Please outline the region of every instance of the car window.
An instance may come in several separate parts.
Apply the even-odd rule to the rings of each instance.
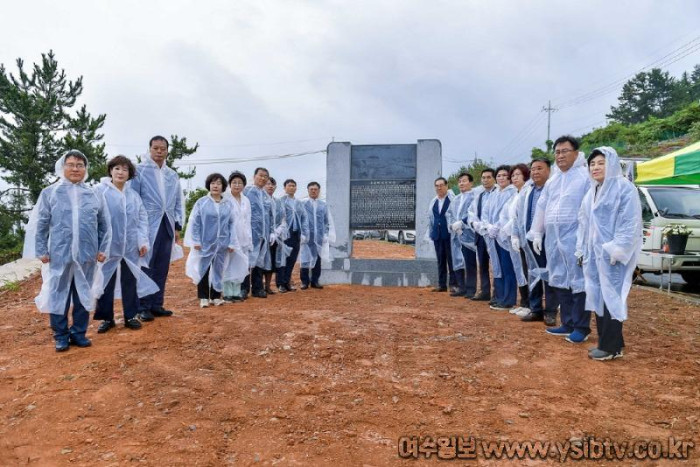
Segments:
[[[665,218],[695,218],[700,219],[700,189],[687,188],[681,187],[650,187],[648,190],[659,212],[659,215]]]
[[[645,195],[639,190],[638,191],[639,195],[641,204],[642,212],[642,218],[644,222],[650,222],[654,216],[652,211],[649,205]]]

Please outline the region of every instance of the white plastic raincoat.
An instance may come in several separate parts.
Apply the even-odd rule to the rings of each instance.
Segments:
[[[596,148],[606,156],[606,172],[604,181],[600,186],[591,178],[592,186],[584,198],[579,214],[579,226],[577,238],[577,256],[583,257],[583,273],[585,278],[586,310],[593,310],[601,317],[604,313],[604,304],[608,309],[612,318],[622,322],[627,319],[627,299],[633,279],[633,274],[642,245],[642,224],[640,199],[636,188],[623,174],[617,153],[613,148],[607,147]]]
[[[309,227],[309,237],[307,243],[301,245],[300,252],[300,256],[301,266],[305,268],[313,268],[318,257],[325,261],[330,261],[330,244],[335,243],[335,230],[333,224],[332,217],[326,203],[320,199],[314,200],[307,198],[303,202],[307,215]]]
[[[519,250],[513,250],[511,241],[519,213],[516,211],[522,206],[522,196],[528,187],[532,185],[532,181],[528,181],[507,203],[501,211],[499,222],[499,231],[497,237],[498,244],[509,253],[513,266],[518,287],[522,287],[528,284],[528,279],[525,274],[522,262],[522,257]]]
[[[547,257],[547,266],[549,285],[556,288],[569,289],[574,293],[584,292],[584,281],[582,269],[577,265],[576,253],[576,239],[578,227],[578,213],[585,195],[590,188],[591,184],[584,156],[581,152],[571,168],[565,172],[553,169],[553,174],[547,182],[537,203],[537,207],[531,228],[526,237],[532,241],[544,238],[544,247]]]
[[[104,177],[94,190],[103,197],[109,210],[111,225],[111,243],[109,247],[109,255],[102,268],[102,272],[104,277],[102,291],[104,290],[114,274],[118,272],[118,267],[123,259],[136,280],[137,288],[136,292],[138,297],[143,297],[158,292],[159,288],[142,270],[140,266],[148,266],[139,255],[140,247],[149,247],[148,228],[148,218],[140,197],[136,192],[127,185],[122,192],[115,187],[109,177]],[[117,279],[115,289],[115,298],[121,298],[121,282]]]
[[[500,222],[500,214],[507,204],[517,193],[517,189],[513,185],[509,185],[502,189],[498,185],[489,196],[485,204],[482,208],[481,225],[481,233],[484,237],[489,255],[494,278],[502,278],[502,271],[496,248],[496,243],[498,235],[502,226]]]
[[[146,155],[145,160],[136,166],[136,176],[128,182],[129,186],[140,195],[149,220],[149,251],[145,257],[146,263],[149,263],[153,249],[154,242],[164,214],[165,214],[173,232],[182,227],[185,215],[184,210],[185,205],[183,192],[180,185],[179,177],[176,172],[164,163],[162,169],[152,160],[150,156]],[[181,247],[173,240],[171,258],[171,263],[185,256]]]
[[[451,236],[451,250],[453,269],[458,270],[465,268],[465,260],[462,254],[461,246],[476,251],[474,231],[468,222],[468,214],[470,206],[476,195],[480,192],[478,187],[477,189],[458,194],[451,200],[451,204],[446,214],[446,218]],[[458,221],[462,222],[461,227],[455,231],[451,226]]]
[[[102,263],[97,263],[96,258],[100,252],[108,256],[111,239],[111,230],[108,210],[103,196],[95,192],[84,183],[88,172],[87,166],[84,181],[74,184],[64,177],[64,165],[66,156],[65,154],[55,163],[55,172],[59,180],[42,191],[31,213],[26,229],[23,257],[34,259],[49,256],[49,262],[42,265],[42,286],[39,294],[34,300],[40,312],[62,315],[69,297],[71,283],[73,279],[81,304],[89,311],[93,311],[102,286]]]
[[[285,265],[287,258],[291,253],[292,248],[284,243],[289,237],[285,207],[281,199],[277,199],[270,195],[271,200],[272,214],[272,223],[274,228],[273,232],[276,246],[277,245],[275,258],[273,267],[276,269]]]
[[[253,247],[249,253],[249,268],[259,267],[267,271],[272,270],[273,265],[270,253],[270,242],[274,229],[272,218],[272,199],[263,189],[253,185],[245,187],[243,194],[249,199],[251,208],[251,227],[252,243]]]
[[[230,201],[232,206],[232,214],[234,218],[234,227],[239,246],[232,254],[228,253],[230,257],[226,265],[224,272],[224,281],[242,283],[249,271],[249,255],[252,250],[251,209],[250,202],[246,196],[241,193],[239,202],[228,190],[223,196]]]
[[[526,238],[528,199],[535,185],[529,181],[521,190],[515,199],[516,204],[512,206],[513,210],[512,223],[510,227],[510,234],[511,240],[514,238],[518,239],[521,248],[524,252],[528,269],[528,275],[527,280],[531,291],[534,288],[539,280],[548,280],[546,267],[539,267],[535,256]],[[533,205],[533,209],[536,209],[536,205]]]
[[[210,194],[197,200],[189,216],[184,243],[190,250],[186,264],[186,275],[192,279],[198,285],[209,268],[209,284],[215,290],[221,292],[226,269],[233,253],[240,248],[235,229],[234,209],[230,199],[223,198],[217,203]],[[245,271],[241,271],[238,275],[245,277]],[[194,246],[201,246],[200,250],[195,249]],[[230,248],[234,252],[228,252]]]

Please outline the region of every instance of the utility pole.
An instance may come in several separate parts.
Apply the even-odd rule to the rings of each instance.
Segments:
[[[550,100],[547,107],[543,107],[541,111],[549,113],[548,114],[547,133],[547,140],[545,141],[550,141],[551,116],[552,112],[556,112],[560,109],[554,108],[551,105],[551,100]]]

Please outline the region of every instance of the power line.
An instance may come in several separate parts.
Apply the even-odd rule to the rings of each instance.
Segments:
[[[532,120],[519,132],[503,147],[496,153],[501,157],[511,148],[515,145],[518,144],[519,140],[526,136],[531,132],[533,128],[535,128],[539,120],[543,119],[543,115],[539,110]]]
[[[320,150],[298,153],[294,153],[278,155],[272,155],[252,157],[245,157],[239,158],[227,157],[203,159],[197,159],[188,161],[182,160],[176,160],[173,164],[180,166],[192,166],[227,163],[237,163],[257,161],[276,160],[293,158],[326,153],[325,149]]]

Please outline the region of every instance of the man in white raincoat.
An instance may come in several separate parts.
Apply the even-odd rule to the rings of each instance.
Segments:
[[[495,195],[495,170],[491,168],[487,168],[481,171],[481,181],[482,191],[476,195],[469,209],[469,222],[475,233],[475,241],[479,273],[480,291],[471,299],[477,301],[487,301],[492,302],[491,285],[489,269],[489,254],[486,242],[485,235],[487,235],[482,217],[484,214],[484,209],[490,197]]]
[[[159,292],[140,298],[140,320],[151,321],[156,317],[172,316],[172,311],[164,309],[164,292],[170,263],[182,257],[183,253],[181,247],[177,244],[184,220],[184,200],[179,178],[176,172],[165,164],[168,153],[168,142],[163,136],[154,136],[149,143],[149,156],[137,166],[136,177],[130,181],[130,187],[140,195],[148,216],[149,228],[149,250],[145,258],[149,266],[143,269],[159,288]]]
[[[330,213],[325,202],[319,199],[320,191],[320,184],[312,180],[307,186],[309,198],[304,201],[309,225],[309,241],[301,246],[301,266],[300,277],[302,284],[301,289],[315,288],[322,289],[323,287],[319,282],[321,274],[321,266],[322,260],[330,261],[330,243],[335,242],[335,232],[333,228]]]
[[[271,257],[272,269],[265,272],[264,276],[265,282],[265,290],[268,295],[277,293],[272,290],[272,276],[274,271],[276,278],[276,283],[279,287],[280,282],[279,271],[286,263],[286,259],[289,255],[291,250],[285,243],[288,237],[285,208],[281,200],[274,197],[277,186],[276,180],[270,176],[265,186],[265,191],[270,197],[272,212],[272,224],[274,228],[274,242],[271,242]]]
[[[286,223],[288,227],[288,237],[285,243],[290,249],[289,255],[286,259],[284,266],[279,268],[277,273],[278,289],[281,293],[285,293],[289,291],[295,291],[291,284],[291,275],[299,254],[301,244],[306,244],[309,237],[309,226],[307,213],[304,204],[295,197],[297,186],[296,182],[292,179],[287,179],[284,183],[285,194],[280,199],[285,209]]]
[[[104,291],[98,300],[94,320],[102,320],[97,333],[104,333],[115,327],[114,314],[114,298],[121,298],[123,309],[125,327],[132,329],[141,329],[141,323],[136,317],[139,311],[139,298],[155,293],[160,289],[142,270],[140,265],[148,250],[149,243],[148,232],[148,218],[140,197],[126,182],[135,176],[135,167],[129,159],[122,155],[118,155],[110,160],[107,165],[109,177],[104,177],[94,191],[103,196],[109,211],[112,232],[108,258],[102,267]]]
[[[85,335],[88,327],[89,311],[93,311],[101,285],[101,272],[96,263],[106,260],[111,239],[111,232],[108,209],[103,198],[84,183],[87,178],[87,158],[79,150],[69,150],[56,163],[56,176],[60,179],[42,191],[33,209],[26,229],[23,256],[27,258],[39,258],[42,262],[42,288],[35,301],[38,308],[41,312],[50,314],[50,324],[54,333],[55,349],[59,352],[68,350],[70,343],[80,347],[88,347],[92,343]],[[73,307],[73,324],[68,327],[68,313],[72,301]]]
[[[250,287],[252,297],[266,298],[267,294],[264,287],[263,276],[264,272],[272,270],[273,264],[270,247],[276,240],[274,230],[271,197],[265,192],[264,188],[269,178],[269,170],[258,166],[254,173],[253,185],[245,187],[243,194],[249,199],[251,207],[251,223],[253,248],[249,255],[250,276],[246,278],[243,286],[246,296]]]
[[[576,236],[578,228],[578,213],[584,196],[591,186],[583,153],[578,153],[579,143],[573,136],[562,136],[556,140],[554,146],[556,163],[558,170],[546,184],[538,202],[534,220],[527,238],[533,242],[533,251],[537,254],[542,253],[543,239],[547,258],[547,269],[549,284],[555,292],[560,308],[561,326],[545,330],[551,335],[566,336],[566,340],[573,343],[581,343],[588,339],[590,331],[590,313],[585,310],[585,294],[583,272],[577,264],[576,251]]]
[[[451,296],[462,296],[472,299],[476,292],[477,272],[475,234],[468,221],[468,212],[475,195],[481,192],[481,188],[477,190],[472,189],[473,178],[471,174],[464,172],[458,175],[458,184],[460,192],[452,201],[446,216],[448,224],[448,229],[451,233],[451,250],[452,264],[457,283],[458,290],[451,293]]]
[[[615,150],[609,147],[601,147],[594,150],[588,158],[589,169],[593,185],[584,198],[579,214],[579,228],[577,238],[577,255],[583,268],[586,293],[586,309],[595,312],[599,340],[597,347],[589,350],[589,357],[596,360],[609,360],[622,357],[624,345],[622,326],[627,317],[627,300],[642,242],[642,227],[641,206],[636,186],[623,176],[618,156]]]

